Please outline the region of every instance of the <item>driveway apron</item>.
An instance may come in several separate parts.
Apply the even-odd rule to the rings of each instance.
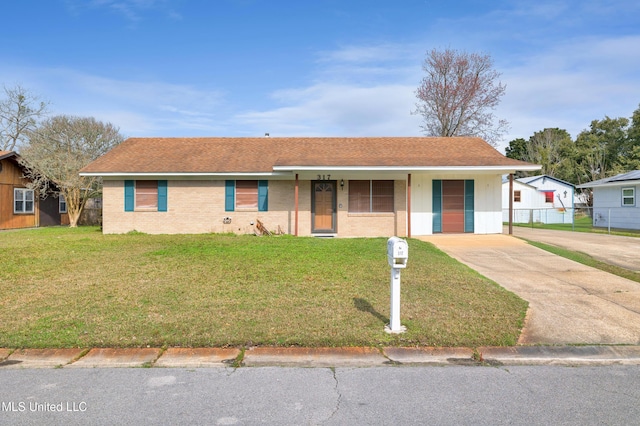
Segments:
[[[519,340],[519,344],[640,344],[640,284],[563,258],[532,246],[517,238],[506,235],[486,235],[449,234],[418,237],[431,243],[444,252],[529,302],[525,326]]]

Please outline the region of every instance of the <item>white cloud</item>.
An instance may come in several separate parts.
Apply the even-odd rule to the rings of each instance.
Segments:
[[[170,0],[91,0],[87,2],[80,0],[66,0],[67,9],[74,14],[78,14],[84,10],[92,9],[97,10],[110,10],[120,15],[131,23],[140,21],[151,12],[159,12],[167,17],[171,19],[179,20],[183,17],[171,5]]]
[[[64,114],[82,116],[92,116],[101,121],[108,121],[120,127],[123,133],[131,136],[158,135],[207,135],[220,132],[220,122],[225,120],[224,94],[220,91],[184,84],[177,84],[155,81],[136,81],[107,78],[62,68],[51,69],[39,68],[17,67],[0,73],[0,77],[10,85],[14,82],[21,84],[35,94],[51,101],[51,114]]]
[[[318,54],[318,66],[315,71],[316,82],[320,83],[333,82],[363,86],[394,84],[418,84],[420,69],[424,53],[416,46],[412,44],[402,45],[398,44],[384,43],[385,44],[360,46],[354,45],[344,46],[332,51],[323,51]]]
[[[419,135],[419,118],[410,114],[413,104],[413,87],[392,84],[369,87],[358,87],[346,85],[318,84],[307,88],[296,90],[287,90],[275,93],[274,98],[280,102],[285,102],[285,106],[264,111],[250,112],[236,115],[235,119],[243,128],[256,129],[253,133],[269,132],[273,136],[312,135],[336,136],[340,135],[359,136],[384,136]]]
[[[406,60],[407,56],[411,56],[415,53],[413,46],[388,43],[383,44],[362,46],[352,45],[343,46],[337,49],[330,51],[323,51],[318,54],[320,62],[339,63],[374,63],[379,64],[384,62],[388,62],[402,60]]]
[[[624,36],[599,39],[589,37],[562,43],[551,49],[531,56],[523,63],[503,71],[503,78],[507,85],[507,93],[499,111],[512,123],[512,136],[526,138],[546,127],[558,127],[566,129],[575,138],[580,131],[587,128],[592,120],[601,119],[606,115],[613,117],[630,117],[640,101],[640,58],[633,52],[640,43],[640,36]]]

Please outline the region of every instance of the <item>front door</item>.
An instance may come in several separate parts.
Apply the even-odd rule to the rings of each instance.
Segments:
[[[334,233],[336,230],[336,181],[314,181],[312,184],[312,232],[329,232]]]
[[[465,180],[442,180],[442,233],[462,233],[465,231],[464,227],[465,203]]]
[[[433,233],[461,233],[463,232],[474,233],[474,201],[475,197],[474,184],[474,180],[439,180],[433,179],[433,190]]]
[[[59,211],[59,199],[52,196],[48,196],[45,200],[40,200],[40,227],[61,225],[61,219]]]

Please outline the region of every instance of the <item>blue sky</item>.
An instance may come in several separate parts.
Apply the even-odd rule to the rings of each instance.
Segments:
[[[51,102],[51,113],[92,116],[119,126],[124,136],[261,136],[267,131],[273,136],[420,136],[420,118],[410,114],[415,104],[415,90],[422,77],[422,64],[427,50],[449,48],[490,54],[508,89],[495,115],[510,121],[511,128],[500,147],[501,151],[511,138],[527,137],[546,127],[561,127],[575,136],[595,119],[630,116],[640,103],[640,3],[636,0],[532,1],[468,1],[369,0],[365,1],[205,0],[23,0],[3,3],[0,30],[0,83],[9,86],[19,84]]]

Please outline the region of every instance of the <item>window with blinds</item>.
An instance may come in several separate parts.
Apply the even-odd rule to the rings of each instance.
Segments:
[[[135,182],[135,209],[157,209],[158,205],[158,180],[139,180]]]
[[[349,180],[349,212],[354,213],[373,213],[394,212],[394,180]]]
[[[236,190],[235,194],[236,198],[236,208],[241,209],[245,208],[249,209],[254,208],[258,208],[258,180],[237,180],[235,186],[236,184]]]

